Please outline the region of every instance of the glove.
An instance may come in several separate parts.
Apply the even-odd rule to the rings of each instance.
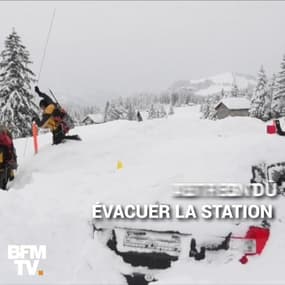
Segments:
[[[35,89],[34,89],[36,93],[39,93],[40,91],[38,86],[35,86]]]

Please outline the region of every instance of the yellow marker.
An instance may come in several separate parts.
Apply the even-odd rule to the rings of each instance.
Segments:
[[[44,271],[42,270],[38,270],[38,274],[39,276],[43,276],[44,275]]]
[[[118,170],[123,168],[123,164],[122,161],[119,160],[117,163],[117,168]]]

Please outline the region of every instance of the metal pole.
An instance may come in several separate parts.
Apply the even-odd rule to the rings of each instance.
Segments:
[[[49,28],[49,29],[46,42],[43,55],[42,58],[40,66],[39,74],[38,76],[37,83],[39,83],[40,78],[43,67],[44,62],[46,55],[47,48],[51,32],[55,16],[56,10],[57,9],[54,9],[53,14]]]

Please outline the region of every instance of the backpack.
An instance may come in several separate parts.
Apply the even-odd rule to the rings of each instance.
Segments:
[[[55,104],[56,108],[53,114],[54,120],[60,124],[61,124],[63,130],[65,134],[71,129],[74,128],[74,123],[72,119],[68,113],[58,104]]]
[[[5,146],[10,149],[13,147],[13,143],[11,137],[6,133],[8,132],[2,131],[0,133],[0,145]]]
[[[11,137],[10,137],[6,131],[2,130],[0,132],[0,164],[4,163],[12,158],[13,146],[13,142]]]

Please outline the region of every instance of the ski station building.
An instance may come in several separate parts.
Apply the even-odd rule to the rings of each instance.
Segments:
[[[82,120],[82,124],[85,125],[95,124],[99,124],[104,122],[104,115],[100,113],[96,114],[89,114]]]
[[[249,116],[250,102],[248,99],[244,98],[237,97],[233,97],[231,98],[227,98],[223,99],[215,106],[216,116],[217,119],[222,119],[231,116]]]

